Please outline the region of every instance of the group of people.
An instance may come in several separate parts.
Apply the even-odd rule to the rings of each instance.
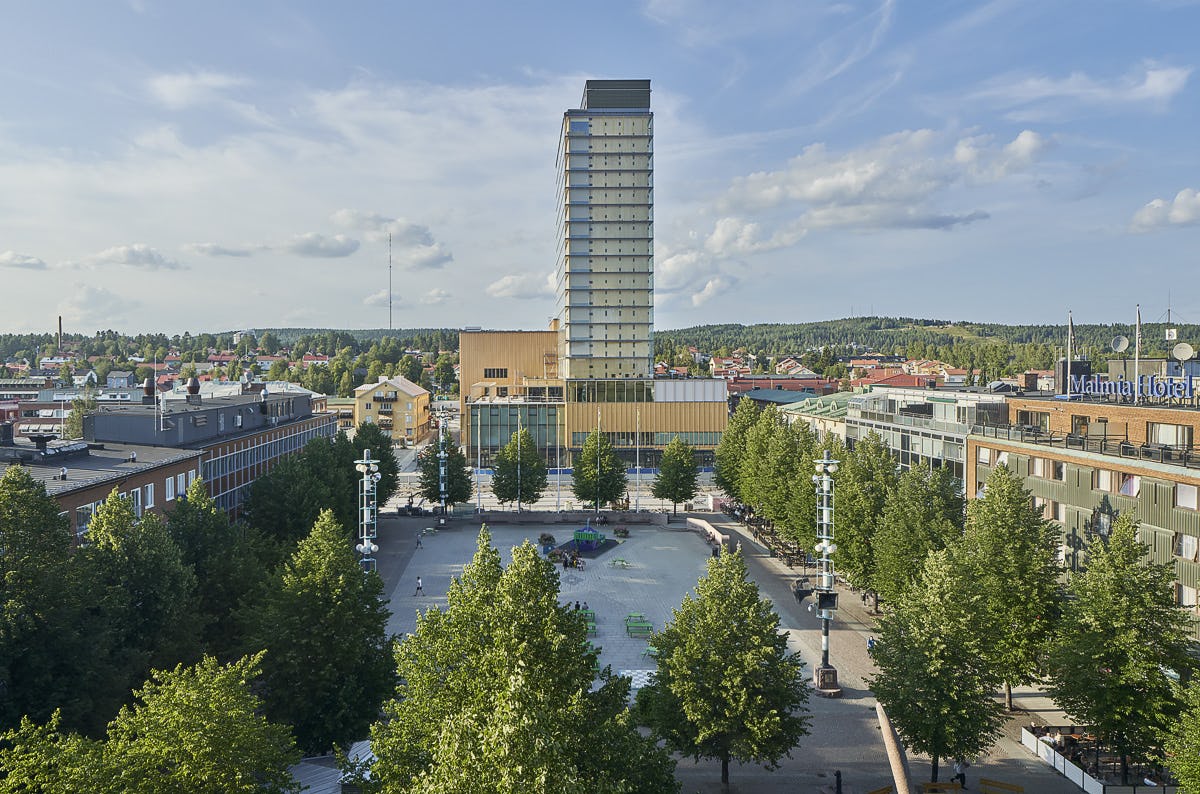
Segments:
[[[574,604],[574,610],[578,612],[581,608],[584,610],[588,610],[589,608],[587,603],[585,600],[582,604],[582,608],[580,601],[576,601]]]
[[[563,569],[576,568],[581,570],[585,568],[585,561],[575,552],[568,551],[563,553],[562,559]]]

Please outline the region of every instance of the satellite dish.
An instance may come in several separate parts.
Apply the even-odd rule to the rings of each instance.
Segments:
[[[1111,343],[1111,347],[1114,352],[1120,353],[1126,351],[1129,345],[1129,339],[1121,334],[1112,339]]]
[[[1179,361],[1189,360],[1195,356],[1195,351],[1189,343],[1183,342],[1179,342],[1172,350],[1172,356]]]

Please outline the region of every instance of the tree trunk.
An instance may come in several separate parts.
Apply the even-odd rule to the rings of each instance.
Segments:
[[[678,507],[678,503],[677,502],[673,502],[673,516],[677,516]]]
[[[1012,691],[1011,682],[1006,681],[1004,685],[1006,710],[1009,712],[1013,711]]]
[[[729,759],[727,756],[722,758],[722,762],[721,781],[723,785],[727,786],[729,782]]]
[[[936,753],[931,756],[931,782],[938,782],[939,762],[939,757]]]

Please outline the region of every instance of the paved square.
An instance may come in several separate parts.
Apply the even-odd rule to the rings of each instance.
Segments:
[[[656,665],[646,653],[647,639],[627,636],[624,621],[628,613],[642,613],[659,631],[705,571],[710,549],[696,533],[680,528],[630,526],[630,537],[595,559],[586,559],[584,570],[558,568],[561,601],[565,604],[586,603],[597,614],[597,634],[589,638],[600,650],[600,663],[634,679],[635,689],[643,685]],[[389,594],[393,614],[387,631],[400,635],[414,631],[417,611],[444,605],[451,577],[460,575],[464,565],[475,553],[478,527],[472,524],[457,524],[422,537],[422,543]],[[570,538],[577,525],[542,525],[521,527],[499,524],[488,528],[506,566],[511,560],[511,550],[527,539],[535,544],[539,533],[550,532],[561,542]],[[417,576],[421,576],[424,596],[414,596]],[[615,565],[614,560],[624,560],[628,566]]]

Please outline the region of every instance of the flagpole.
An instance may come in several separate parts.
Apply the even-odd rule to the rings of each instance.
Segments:
[[[597,521],[599,517],[601,477],[601,447],[600,443],[601,437],[601,411],[598,406],[597,413],[597,458],[596,462],[597,466],[596,473],[596,485],[595,514]]]
[[[1134,403],[1136,406],[1139,402],[1140,360],[1140,349],[1142,333],[1141,328],[1140,304],[1136,304],[1135,353],[1134,390]]]
[[[1064,375],[1066,383],[1066,398],[1069,403],[1071,396],[1071,384],[1073,345],[1074,332],[1073,331],[1073,318],[1070,310],[1068,313],[1068,335],[1066,351],[1066,366]]]
[[[640,510],[640,409],[636,412],[635,435],[635,511]]]

